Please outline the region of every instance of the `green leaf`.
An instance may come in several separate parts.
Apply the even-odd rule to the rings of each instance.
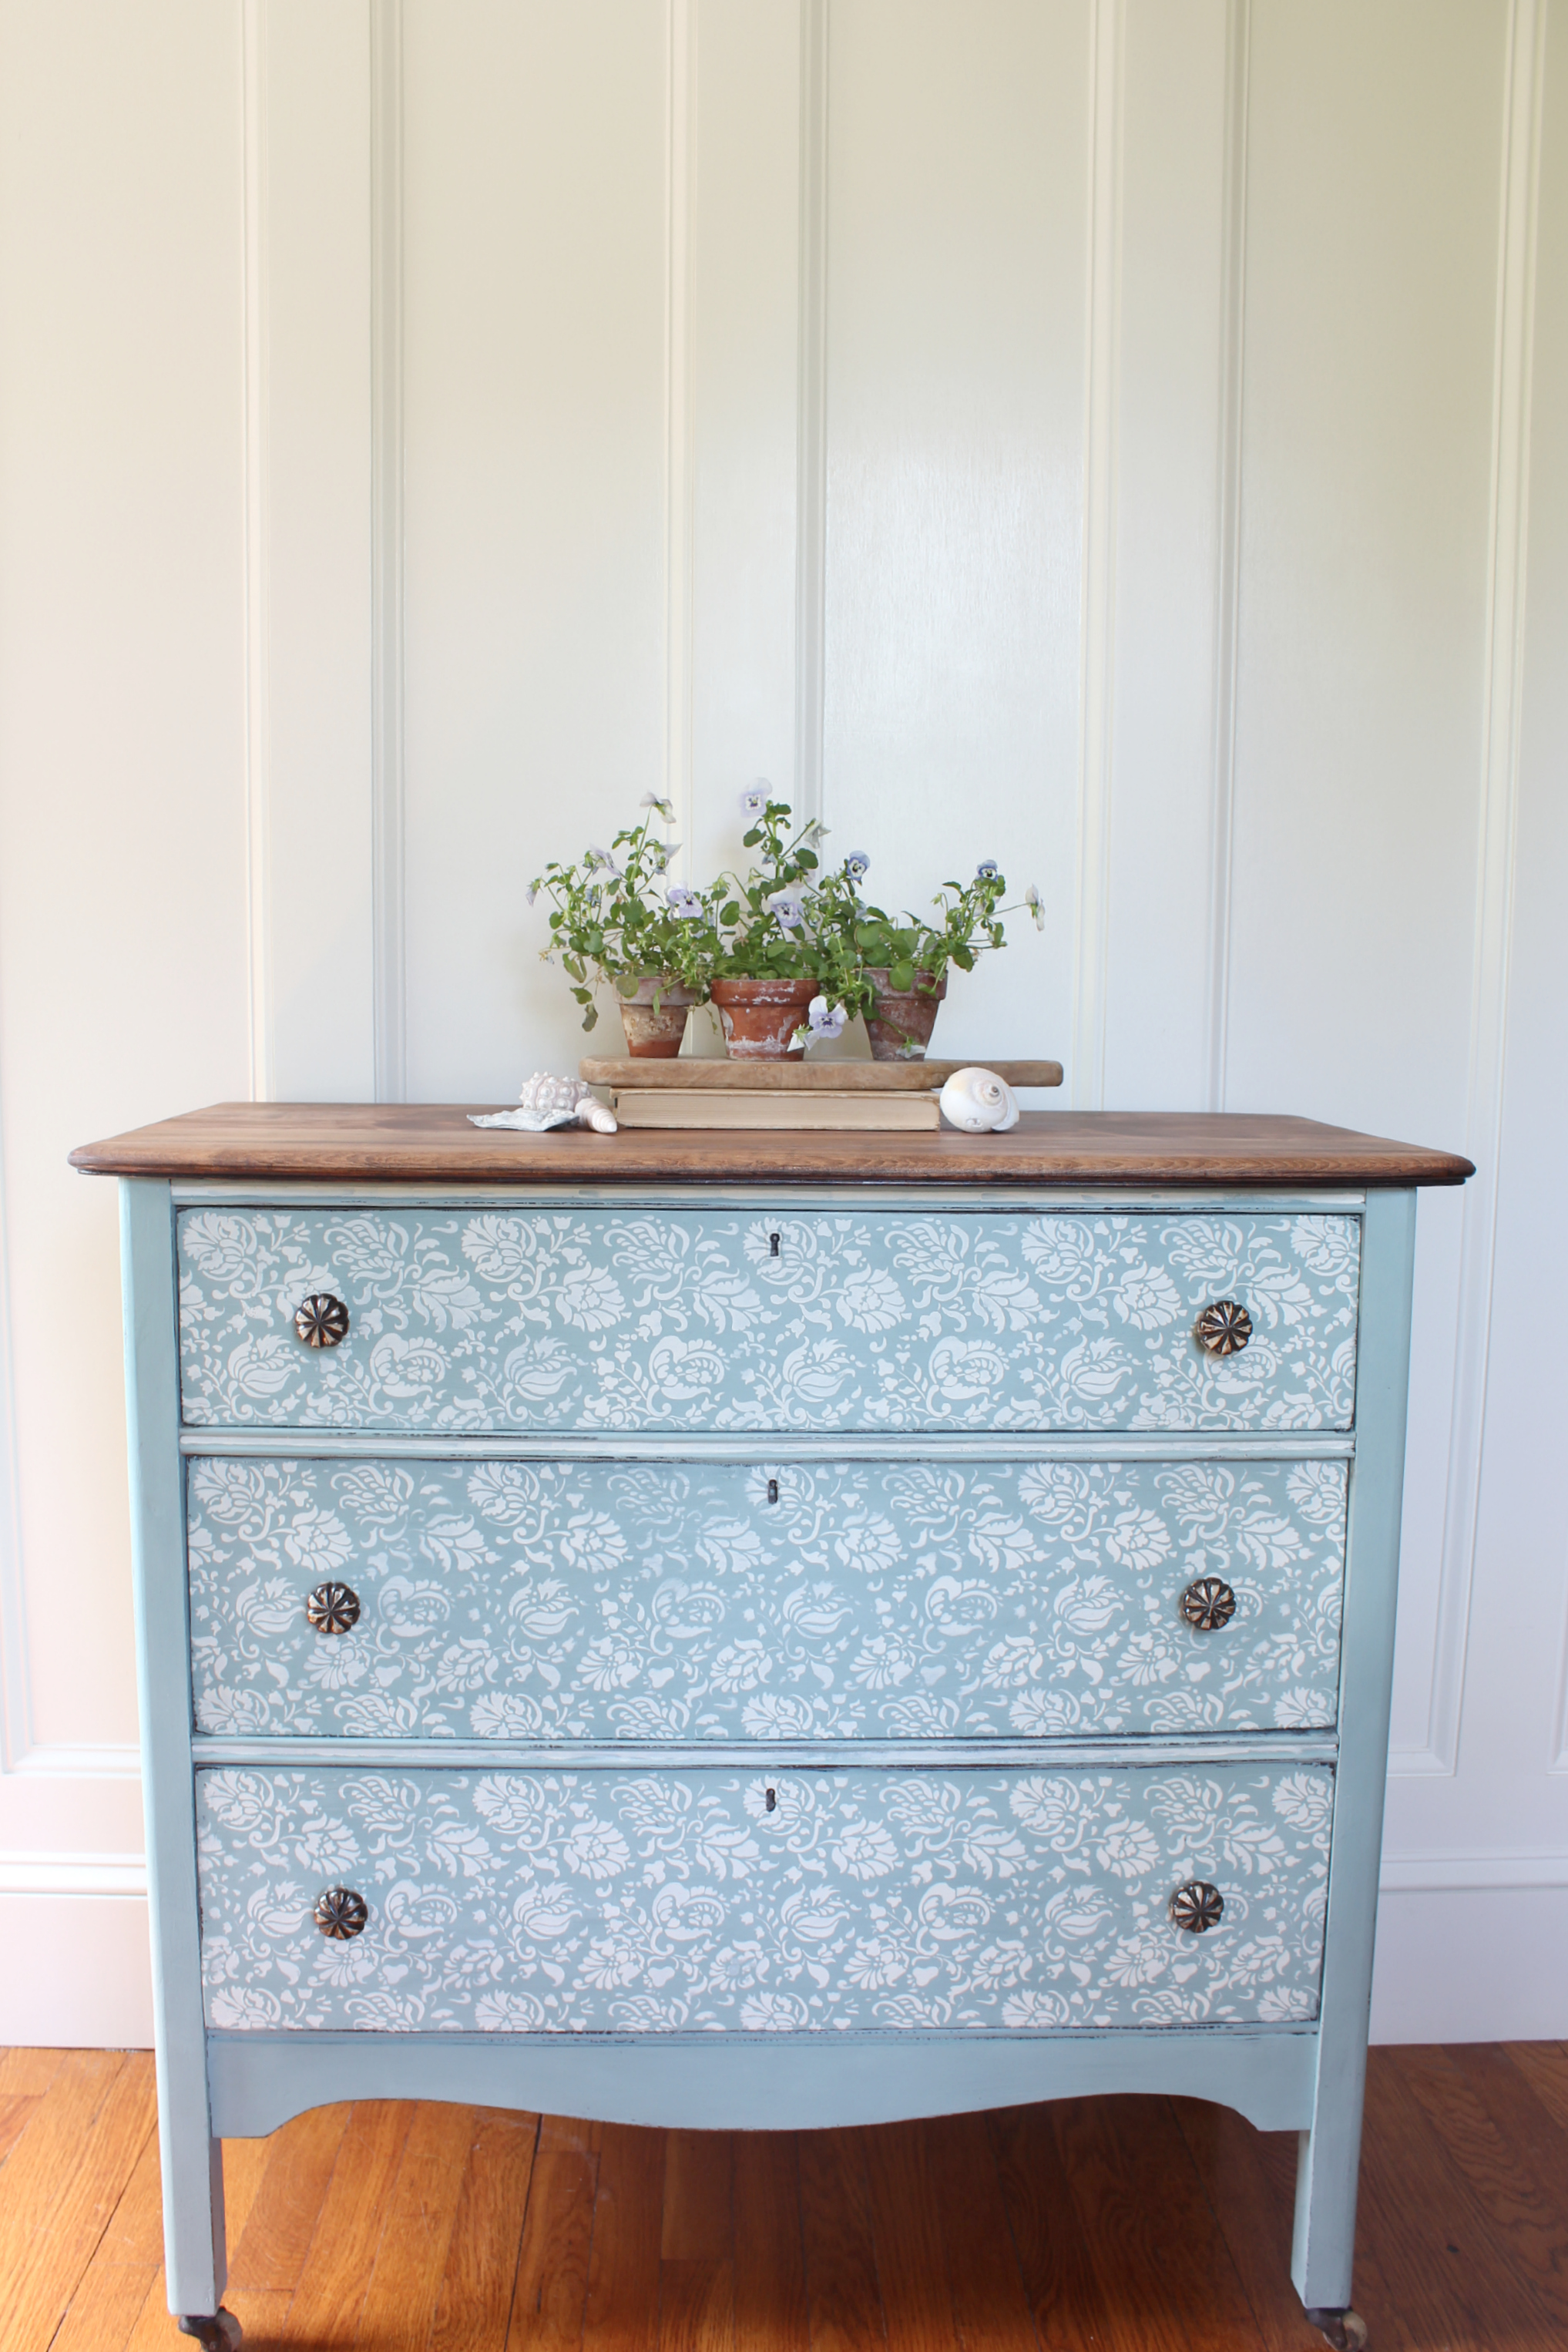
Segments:
[[[889,970],[889,989],[894,993],[906,993],[914,988],[915,971],[912,962],[905,961],[895,962]]]

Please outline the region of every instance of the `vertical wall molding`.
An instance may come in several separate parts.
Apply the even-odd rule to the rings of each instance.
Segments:
[[[266,118],[264,0],[245,0],[242,11],[243,458],[245,580],[245,667],[248,1077],[252,1099],[271,1099],[274,1090],[269,919],[269,831],[267,808],[266,459]]]
[[[827,478],[827,274],[829,0],[800,0],[799,288],[797,422],[796,689],[794,805],[799,815],[822,817],[825,687]]]
[[[1087,249],[1081,662],[1074,974],[1070,1085],[1073,1108],[1100,1108],[1103,1104],[1109,943],[1109,851],[1113,724],[1118,390],[1122,226],[1125,0],[1093,0],[1090,43],[1090,173]]]
[[[14,1408],[14,1360],[10,1310],[10,1266],[4,1160],[4,1132],[0,1129],[0,1771],[14,1770],[31,1746],[30,1679],[27,1669],[27,1637],[19,1507],[19,1463]]]
[[[371,709],[372,1004],[374,1078],[377,1100],[402,1101],[407,1093],[403,654],[404,604],[403,532],[402,0],[370,0],[371,154]]]
[[[671,801],[688,858],[694,831],[692,657],[695,551],[694,378],[692,285],[692,237],[695,170],[696,0],[666,0],[665,271],[664,301],[664,686],[663,793]]]
[[[1206,984],[1207,1107],[1216,1111],[1225,1108],[1228,1026],[1240,574],[1248,154],[1249,104],[1250,0],[1228,0],[1221,232],[1221,338],[1217,464],[1217,551],[1207,971]]]
[[[1477,1167],[1464,1200],[1455,1372],[1432,1679],[1425,1747],[1396,1750],[1390,1763],[1397,1773],[1450,1775],[1457,1769],[1484,1447],[1500,1146],[1504,1104],[1524,639],[1531,407],[1546,0],[1511,0],[1506,67],[1493,382],[1483,721],[1465,1150]]]

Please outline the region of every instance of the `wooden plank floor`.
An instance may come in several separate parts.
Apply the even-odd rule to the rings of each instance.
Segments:
[[[1293,2135],[1260,2135],[1228,2111],[1192,2101],[1112,2097],[868,2129],[797,2135],[668,2133],[462,2107],[388,2103],[318,2110],[264,2141],[230,2143],[225,2158],[232,2261],[229,2295],[253,2352],[502,2352],[522,2347],[606,2352],[1322,2352],[1287,2279]],[[1375,2352],[1560,2352],[1568,2343],[1568,2044],[1376,2050],[1370,2067],[1356,2293]],[[183,2339],[163,2308],[152,2069],[145,2053],[0,2052],[0,2347],[9,2352],[172,2352]]]

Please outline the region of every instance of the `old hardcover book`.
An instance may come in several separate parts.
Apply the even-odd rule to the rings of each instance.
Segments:
[[[738,1129],[792,1129],[929,1130],[938,1128],[941,1117],[934,1093],[848,1093],[722,1090],[622,1087],[616,1090],[612,1102],[618,1120],[626,1128]]]
[[[978,1065],[994,1072],[1013,1087],[1058,1087],[1063,1080],[1060,1062],[974,1056],[967,1062],[931,1060],[888,1063],[848,1058],[810,1062],[769,1061],[681,1056],[668,1058],[587,1056],[580,1062],[580,1076],[587,1084],[634,1090],[846,1093],[934,1092],[956,1071]]]

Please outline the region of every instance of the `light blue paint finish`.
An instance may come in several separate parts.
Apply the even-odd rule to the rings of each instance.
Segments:
[[[1391,1696],[1404,1467],[1416,1210],[1414,1191],[1374,1195],[1365,1211],[1357,1400],[1358,1448],[1351,1483],[1342,1679],[1341,1769],[1332,1861],[1314,2113],[1299,2157],[1291,2277],[1310,2310],[1349,2307]]]
[[[171,2312],[211,2315],[219,2306],[225,2274],[221,2148],[211,2128],[202,2008],[181,1468],[177,1449],[178,1412],[172,1211],[166,1181],[122,1179],[120,1197],[133,1570],[151,1927],[167,2292]]]
[[[216,2033],[208,2037],[214,2123],[225,2137],[261,2137],[313,2105],[354,2099],[421,2098],[549,2113],[585,2114],[607,2122],[715,2130],[830,2128],[1097,2094],[1165,2095],[1205,2098],[1235,2107],[1262,2131],[1296,2129],[1312,2113],[1315,2032],[1225,2028],[984,2038],[836,2035],[811,2042],[797,2037],[671,2036],[493,2039],[454,2035]]]
[[[1346,1478],[1343,1464],[816,1464],[390,1463],[204,1459],[190,1465],[187,1509],[197,1730],[222,1738],[284,1734],[571,1740],[1045,1738],[1329,1727],[1334,1722]],[[1225,1628],[1195,1633],[1178,1608],[1186,1586],[1208,1576],[1231,1583],[1238,1612]],[[328,1578],[351,1585],[361,1613],[348,1633],[314,1633],[304,1599]]]
[[[1334,1775],[1326,1766],[1103,1769],[1098,1772],[800,1771],[760,1758],[752,1770],[496,1773],[203,1769],[196,1780],[207,2023],[214,2029],[593,2032],[886,2031],[902,2034],[1228,2022],[1304,2023],[1315,2015]],[[322,1937],[310,1916],[318,1894],[335,1884],[352,1887],[370,1906],[370,1925],[350,1942]],[[1196,1877],[1220,1888],[1225,1916],[1207,1934],[1184,1934],[1166,1916],[1173,1890]]]
[[[1353,1215],[1091,1214],[794,1210],[323,1211],[215,1207],[179,1213],[183,1412],[189,1425],[479,1430],[773,1430],[1285,1429],[1349,1427],[1353,1409],[1358,1222]],[[1203,1306],[1223,1297],[1246,1305],[1254,1327],[1247,1349],[1224,1360],[1204,1355],[1190,1334]],[[353,1327],[340,1347],[313,1352],[295,1338],[292,1317],[303,1297],[325,1290],[350,1305]]]

